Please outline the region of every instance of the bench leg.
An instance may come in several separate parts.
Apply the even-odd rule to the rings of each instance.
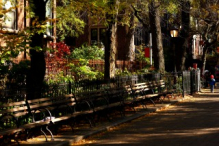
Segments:
[[[150,98],[149,99],[153,104],[155,107],[155,102]]]
[[[129,104],[127,105],[130,106],[136,114],[135,103],[137,101],[133,101]]]
[[[144,108],[147,109],[147,106],[144,102],[144,100],[142,100],[140,101],[143,108],[144,110]]]
[[[15,133],[13,137],[13,138],[17,144],[19,146],[20,146],[20,144],[17,138],[16,138],[18,134],[19,133]]]
[[[33,133],[31,130],[27,129],[25,131],[26,135],[27,135],[25,139],[26,141],[30,138],[32,133]]]
[[[93,124],[94,128],[96,126],[95,119],[95,114],[93,112],[91,115],[91,120]]]
[[[68,120],[67,126],[68,124],[71,128],[72,132],[74,132],[74,127],[76,124],[75,118],[74,118],[70,120]]]
[[[40,129],[40,130],[43,134],[46,140],[47,143],[48,139],[46,133],[42,130],[42,126]]]
[[[87,117],[89,116],[86,116],[86,120],[87,120],[90,126],[90,127],[94,127],[93,124],[92,120],[89,120],[91,119]]]
[[[52,132],[50,132],[52,131],[48,129],[48,124],[46,127],[46,130],[50,133],[51,137],[51,141],[54,141],[54,137]]]
[[[125,114],[125,105],[121,105],[121,112],[123,117],[127,116]]]
[[[109,122],[111,122],[112,121],[110,117],[110,113],[109,115],[110,111],[111,110],[107,109],[106,116]]]

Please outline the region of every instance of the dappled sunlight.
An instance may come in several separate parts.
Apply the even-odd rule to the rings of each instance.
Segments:
[[[203,88],[201,89],[201,93],[199,94],[206,94],[207,93],[212,95],[217,94],[219,95],[219,87],[217,87],[214,89],[214,93],[211,93],[210,91],[210,87],[208,88]]]
[[[113,130],[97,136],[92,137],[79,145],[142,145],[146,144],[151,146],[170,145],[177,145],[182,146],[187,145],[191,146],[196,145],[208,146],[210,142],[214,145],[219,143],[219,98],[213,96],[203,95],[193,98],[189,99],[175,105],[169,106],[168,109],[161,110],[138,119],[134,120],[131,122],[124,124]],[[205,141],[202,140],[205,139]]]
[[[162,143],[164,140],[165,144],[171,143],[171,141],[184,141],[186,138],[189,142],[190,138],[192,139],[201,140],[202,136],[206,136],[218,134],[219,130],[219,126],[214,128],[205,128],[186,130],[171,130],[160,132],[159,131],[152,133],[148,133],[146,129],[142,129],[145,130],[145,133],[142,133],[142,130],[135,129],[131,129],[130,133],[126,133],[118,134],[119,133],[118,131],[116,135],[113,131],[110,136],[106,134],[107,135],[100,135],[96,137],[92,140],[87,140],[80,143],[74,145],[82,145],[86,144],[93,145],[100,145],[98,144],[105,145],[122,145],[120,144],[126,145],[130,145],[137,144],[135,145],[146,143],[149,145],[161,145],[157,142],[159,141]],[[109,140],[104,140],[107,136]],[[102,137],[104,137],[103,141]]]

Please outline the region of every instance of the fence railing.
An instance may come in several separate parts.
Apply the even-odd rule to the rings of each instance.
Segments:
[[[62,70],[63,71],[67,74],[68,70],[67,64],[69,63],[73,63],[73,64],[77,65],[81,62],[79,60],[73,59],[69,60],[65,59],[61,59],[58,61],[54,61],[54,59],[50,58],[46,58],[46,74],[55,73]],[[136,70],[140,70],[144,68],[144,67],[148,65],[148,64],[144,62],[134,61],[125,61],[117,60],[116,63],[116,68],[121,70],[124,71],[126,69],[131,72],[135,72]],[[88,66],[92,68],[101,72],[104,72],[104,64],[105,66],[104,60],[89,60]]]
[[[192,94],[196,92],[199,92],[201,88],[201,81],[200,70],[194,70],[190,71],[184,71],[182,72],[183,76],[183,90],[184,92],[182,93],[187,94]]]
[[[90,91],[99,89],[103,88],[107,86],[119,86],[126,85],[132,83],[139,83],[147,81],[152,81],[156,80],[157,81],[161,79],[165,81],[166,83],[166,88],[169,89],[175,89],[177,90],[184,95],[191,94],[200,91],[200,72],[199,70],[195,70],[193,71],[185,71],[177,73],[173,73],[163,74],[156,73],[144,74],[128,76],[120,76],[113,78],[109,80],[100,79],[98,80],[85,80],[74,82],[68,82],[56,85],[49,86],[45,86],[41,91],[41,97],[56,97],[64,94],[81,92],[86,91]],[[28,91],[26,87],[22,86],[21,88],[17,87],[15,88],[17,89],[11,88],[1,89],[0,91],[0,104],[2,103],[1,102],[18,101],[23,99],[26,98],[27,92]]]

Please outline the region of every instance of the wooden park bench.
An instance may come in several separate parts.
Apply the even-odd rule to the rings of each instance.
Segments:
[[[65,95],[67,96],[62,96],[54,98],[42,98],[24,101],[8,103],[0,106],[0,139],[2,143],[9,142],[13,139],[19,144],[18,139],[20,134],[25,135],[25,139],[28,139],[31,135],[31,134],[35,133],[40,130],[45,137],[46,141],[48,141],[47,134],[48,132],[51,135],[51,140],[54,140],[53,133],[48,127],[60,127],[56,124],[64,124],[68,123],[73,129],[75,118],[92,113],[94,112],[91,109],[76,111],[77,107],[76,105],[80,106],[76,101],[73,95]],[[46,130],[47,132],[43,132]]]
[[[73,132],[74,130],[74,125],[76,121],[82,117],[85,117],[87,121],[88,120],[90,125],[92,125],[91,120],[87,118],[89,114],[93,114],[93,111],[87,101],[84,100],[82,101],[77,100],[75,96],[71,94],[70,95],[66,95],[58,97],[50,98],[44,98],[29,100],[27,101],[30,110],[33,111],[43,110],[45,114],[44,117],[46,118],[44,118],[50,128],[50,129],[54,129],[50,132],[52,141],[54,139],[52,131],[53,132],[57,133],[58,129],[62,125],[69,125],[71,128]]]
[[[36,121],[35,118],[35,114],[39,114],[40,112],[41,111],[30,112],[28,107],[29,107],[27,102],[25,101],[18,101],[20,102],[15,102],[4,104],[0,106],[0,137],[1,145],[6,145],[12,141],[10,140],[15,140],[19,145],[18,139],[20,138],[19,135],[24,134],[25,134],[25,139],[27,138],[30,131],[34,129],[40,129],[40,130],[44,135],[45,133],[43,130],[44,126],[45,126],[49,123],[45,120]],[[46,128],[48,127],[45,127],[47,131],[50,131]]]
[[[117,110],[118,111],[122,114],[120,115],[124,115],[123,108],[123,96],[122,89],[113,87],[107,87],[109,88],[104,88],[92,91],[83,92],[79,93],[76,94],[76,100],[79,101],[87,101],[90,106],[93,110],[93,121],[95,126],[95,120],[97,116],[97,119],[100,119],[100,117],[106,117],[110,122],[110,116],[112,112]]]
[[[156,89],[158,94],[161,94],[159,95],[163,97],[164,98],[160,98],[163,102],[165,98],[168,98],[169,101],[171,96],[172,98],[176,92],[177,93],[176,89],[172,88],[169,89],[166,84],[164,80],[160,80],[155,83],[153,83],[154,89]]]
[[[157,95],[159,94],[154,94],[152,90],[151,84],[148,82],[144,82],[146,83],[140,83],[132,84],[130,85],[131,91],[131,96],[133,97],[133,101],[136,102],[140,102],[144,108],[145,107],[146,107],[145,101],[149,100],[151,102],[155,105],[155,104],[152,98],[155,97],[159,96]]]
[[[51,134],[51,140],[54,140],[53,133],[58,131],[58,127],[61,125],[67,124],[71,126],[72,130],[74,129],[74,125],[77,120],[86,119],[89,123],[91,127],[96,125],[96,119],[105,116],[109,120],[111,120],[111,114],[117,111],[123,116],[125,115],[125,106],[130,105],[135,111],[135,105],[140,102],[145,108],[146,106],[145,101],[151,101],[155,106],[155,99],[160,99],[161,96],[165,96],[172,93],[172,91],[166,89],[165,81],[161,80],[156,82],[155,81],[149,82],[139,83],[121,86],[107,86],[103,88],[91,91],[84,91],[74,94],[66,95],[52,98],[42,98],[16,102],[10,103],[5,104],[0,106],[0,139],[2,143],[9,140],[14,139],[18,144],[19,135],[25,135],[25,139],[28,139],[34,131],[39,131],[43,133],[47,142],[47,133]],[[46,130],[48,132],[43,132]]]
[[[167,91],[165,87],[166,87],[165,82],[162,80],[158,80],[160,81],[151,81],[142,83],[130,84],[130,88],[129,90],[131,91],[130,94],[132,96],[133,100],[133,102],[140,102],[144,108],[145,107],[146,107],[145,101],[150,101],[155,107],[155,101],[163,101],[165,97],[169,97],[165,95],[167,95],[172,93],[172,91]]]

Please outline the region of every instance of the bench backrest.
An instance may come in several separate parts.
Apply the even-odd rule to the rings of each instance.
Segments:
[[[57,97],[51,98],[43,98],[28,100],[27,101],[29,105],[29,108],[32,110],[36,110],[40,108],[53,107],[54,107],[66,104],[70,106],[72,106],[76,104],[76,102],[72,94],[68,94],[70,95],[65,95]]]
[[[28,109],[25,101],[18,101],[20,102],[5,103],[7,104],[0,105],[0,128],[9,127],[20,127],[18,126],[22,123],[26,123],[30,120],[27,117],[28,113]]]
[[[154,90],[158,90],[158,92],[162,92],[166,86],[165,83],[165,81],[164,80],[160,80],[158,81],[152,81],[150,82],[152,90],[153,89]]]
[[[73,114],[74,110],[72,107],[73,107],[76,105],[76,101],[73,95],[71,94],[67,95],[63,95],[58,97],[50,98],[41,98],[37,99],[27,100],[27,104],[29,112],[34,117],[34,121],[37,121],[41,119],[46,117],[47,116],[57,116],[61,115],[66,112],[67,113],[72,112]],[[40,115],[42,112],[42,110],[44,115]],[[52,113],[54,114],[51,114]],[[39,115],[36,115],[37,114]]]
[[[145,83],[140,83],[132,84],[130,85],[132,92],[133,93],[137,94],[138,93],[145,92],[150,90],[150,83],[148,82],[143,82]]]
[[[121,102],[121,103],[124,102],[125,97],[129,96],[128,95],[127,88],[125,86],[121,86],[119,87],[112,87],[106,90],[107,96],[108,99],[110,104],[112,103]]]
[[[108,103],[108,101],[106,97],[106,93],[104,92],[107,92],[103,89],[101,89],[97,90],[89,91],[78,93],[75,95],[76,100],[79,106],[76,108],[79,110],[84,110],[93,109],[93,110],[97,107],[104,105],[107,105]]]

